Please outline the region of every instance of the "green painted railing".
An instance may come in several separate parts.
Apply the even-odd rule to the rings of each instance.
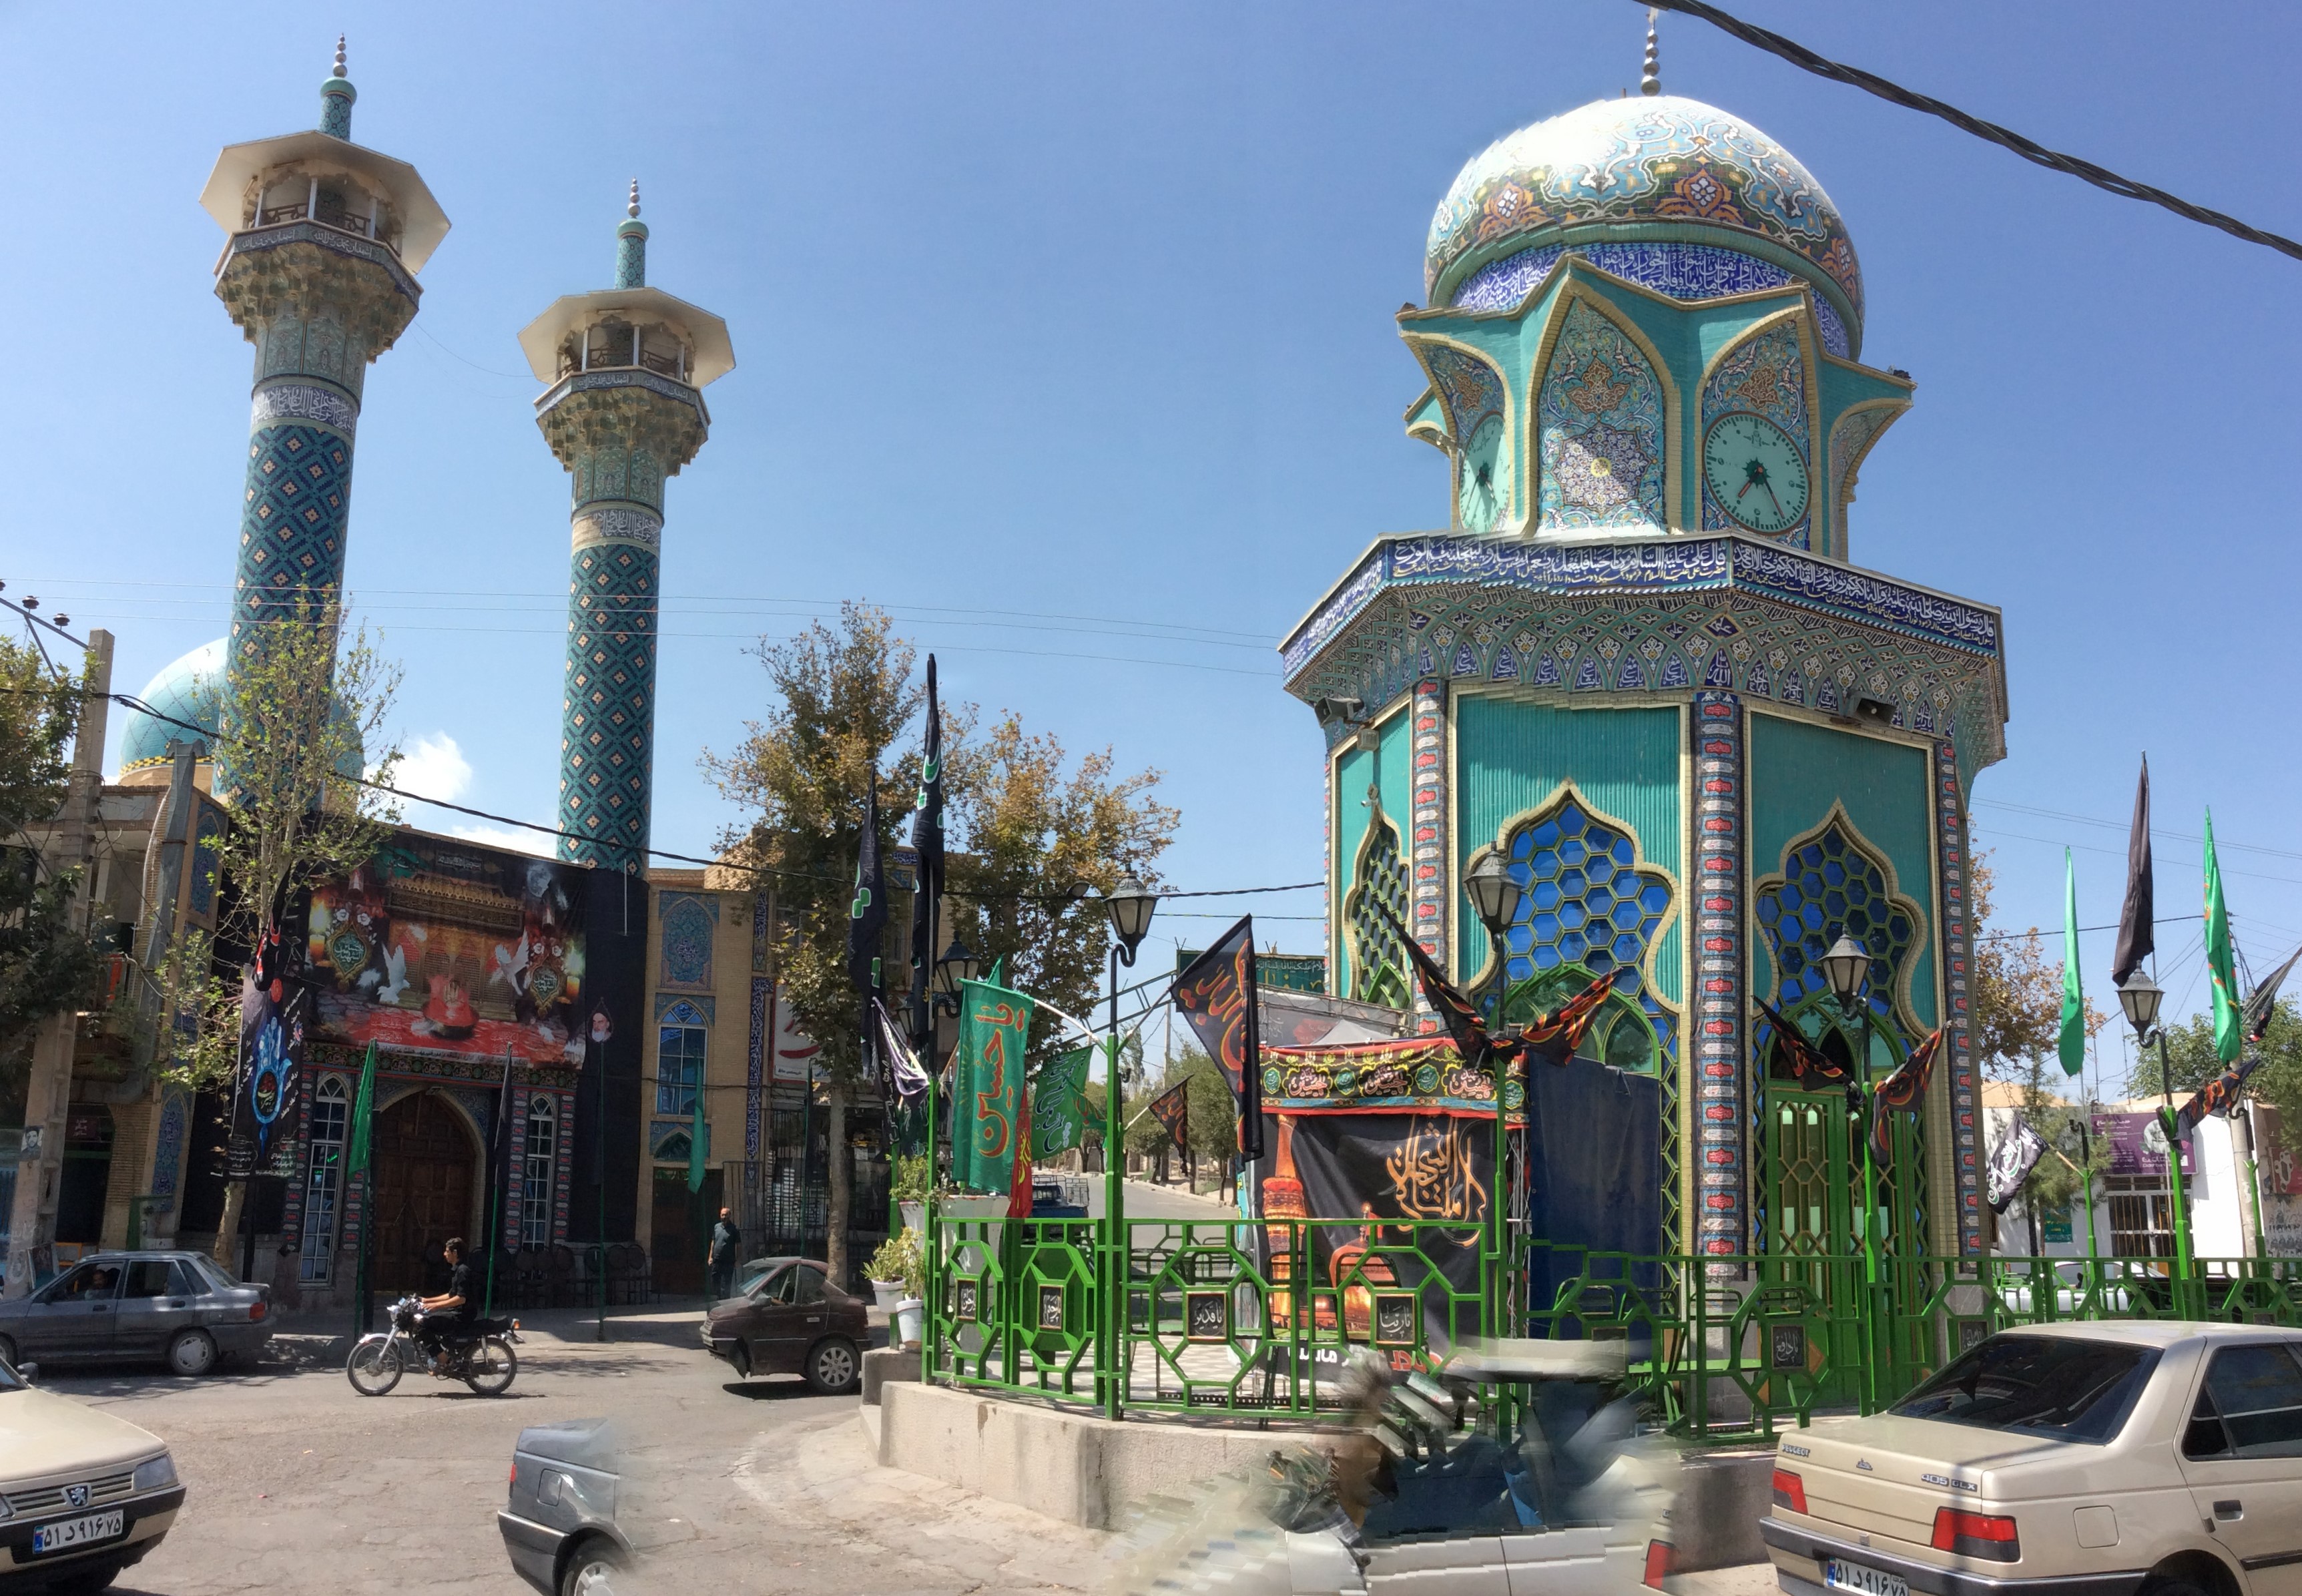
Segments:
[[[1124,1312],[1112,1314],[1111,1264],[1096,1267],[1104,1226],[1095,1220],[937,1219],[927,1352],[928,1378],[1053,1401],[1154,1412],[1308,1421],[1336,1409],[1333,1386],[1351,1347],[1373,1348],[1399,1368],[1430,1368],[1451,1347],[1484,1334],[1492,1284],[1480,1223],[1440,1222],[1124,1220]]]
[[[2173,1280],[2168,1258],[1884,1257],[1876,1285],[1867,1284],[1860,1254],[1793,1256],[1640,1256],[1534,1242],[1528,1251],[1529,1266],[1552,1288],[1530,1311],[1525,1333],[1539,1338],[1617,1339],[1628,1341],[1632,1378],[1669,1430],[1697,1440],[1765,1439],[1827,1408],[1870,1412],[1895,1403],[1923,1379],[1989,1333],[2029,1324],[2130,1318],[2180,1318],[2302,1326],[2302,1260],[2194,1260],[2190,1277]]]

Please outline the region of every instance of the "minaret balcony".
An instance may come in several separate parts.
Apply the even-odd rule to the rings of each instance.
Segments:
[[[264,208],[256,219],[256,227],[271,227],[311,219],[328,226],[382,243],[397,256],[398,250],[393,239],[379,236],[377,217],[340,206],[332,206],[323,202],[315,210],[307,202],[294,202]]]

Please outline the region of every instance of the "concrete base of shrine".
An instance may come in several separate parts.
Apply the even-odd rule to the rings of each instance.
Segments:
[[[1138,1420],[1117,1423],[1024,1402],[889,1378],[878,1389],[878,1405],[861,1411],[881,1465],[938,1479],[1063,1521],[1100,1530],[1120,1527],[1130,1506],[1164,1492],[1186,1493],[1219,1474],[1260,1467],[1273,1449],[1310,1439],[1306,1432]],[[1671,1521],[1678,1568],[1693,1573],[1766,1561],[1757,1524],[1769,1510],[1774,1451],[1757,1449],[1686,1454]],[[1349,1437],[1327,1432],[1334,1442],[1348,1445]]]
[[[1118,1527],[1130,1504],[1160,1493],[1183,1491],[1222,1473],[1258,1466],[1282,1439],[1272,1432],[1137,1421],[1119,1423],[928,1384],[890,1382],[879,1390],[878,1462],[939,1480],[1066,1522],[1100,1530]]]

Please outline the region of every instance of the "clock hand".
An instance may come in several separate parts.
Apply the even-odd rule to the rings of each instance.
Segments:
[[[1769,499],[1774,504],[1776,512],[1779,517],[1785,515],[1778,500],[1773,491],[1770,485],[1762,483],[1761,485],[1766,487]]]

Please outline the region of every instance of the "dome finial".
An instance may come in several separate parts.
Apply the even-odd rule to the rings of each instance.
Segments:
[[[322,109],[319,131],[349,142],[350,137],[351,109],[357,97],[355,89],[347,78],[346,46],[345,37],[340,34],[334,54],[332,75],[322,85]]]
[[[641,213],[639,181],[634,177],[631,181],[630,195],[627,208],[627,217],[637,218]]]
[[[1649,27],[1647,31],[1641,88],[1642,96],[1652,97],[1662,93],[1659,71],[1659,50],[1657,28],[1659,14],[1657,8],[1650,7],[1648,13]]]
[[[632,181],[627,205],[627,219],[617,228],[618,249],[615,287],[618,289],[634,289],[645,286],[645,248],[650,229],[640,218],[639,181],[634,177]]]

